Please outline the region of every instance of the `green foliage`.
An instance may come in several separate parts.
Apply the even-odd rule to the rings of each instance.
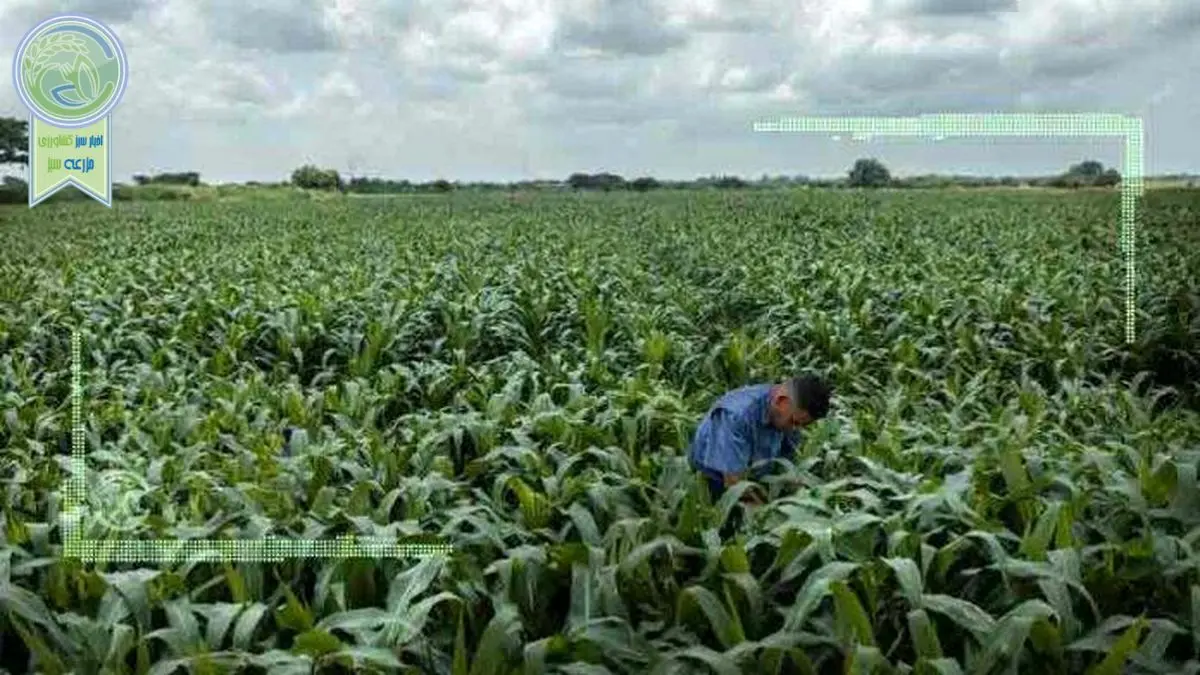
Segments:
[[[12,204],[29,205],[29,190],[28,183],[23,179],[13,176],[4,176],[0,182],[0,204]],[[55,193],[40,203],[45,205],[86,202],[92,200],[89,196],[78,190],[67,188]]]
[[[27,182],[19,178],[12,176],[5,176],[0,184],[0,204],[28,204],[29,200],[29,188]]]
[[[312,165],[306,165],[296,169],[292,174],[291,183],[297,187],[304,189],[341,191],[344,186],[340,174],[334,169],[322,169]]]
[[[1178,271],[1200,268],[1196,192],[1148,192],[1139,242],[1138,344],[1124,347],[1124,268],[1115,250],[1117,193],[717,191],[647,193],[417,196],[401,199],[225,200],[11,208],[0,221],[0,669],[16,673],[322,672],[505,673],[1195,673],[1200,656],[1200,417],[1186,398],[1200,376],[1183,372],[1200,336],[1197,279]],[[747,381],[770,381],[804,368],[827,372],[837,385],[837,407],[761,486],[773,499],[751,512],[730,495],[713,505],[686,465],[686,441],[714,396]],[[83,564],[61,557],[70,444],[70,330],[82,332],[82,439],[87,451],[87,534],[147,539],[373,536],[437,536],[456,548],[448,559]]]
[[[655,179],[651,177],[639,177],[630,183],[630,189],[639,192],[645,192],[660,188],[661,184]]]
[[[398,181],[387,179],[364,177],[351,177],[346,186],[346,191],[351,193],[372,194],[389,194],[409,192],[414,192],[414,185],[405,180]]]
[[[1093,160],[1088,160],[1071,166],[1066,173],[1050,179],[1046,183],[1052,187],[1076,189],[1087,187],[1114,187],[1120,185],[1121,179],[1119,172],[1111,168],[1105,169],[1101,163]]]
[[[723,189],[736,189],[748,187],[749,184],[744,180],[736,176],[723,176],[714,181],[714,186]]]
[[[835,189],[853,186],[849,178],[817,179],[801,176],[763,176],[755,180],[734,176],[709,176],[686,180],[663,180],[646,176],[629,181],[611,174],[596,175],[577,173],[562,181],[550,180],[530,180],[505,183],[493,182],[452,182],[453,189],[470,192],[497,191],[521,192],[552,191],[563,189],[646,192],[657,189],[772,189],[786,187]],[[1121,175],[1113,169],[1106,169],[1092,179],[1075,177],[1068,179],[1066,175],[1043,177],[951,175],[932,175],[893,177],[886,181],[874,180],[877,185],[897,188],[914,189],[1038,187],[1042,188],[1107,187],[1119,185]],[[446,192],[444,181],[416,182],[370,177],[352,177],[344,189],[351,193],[379,195],[384,194],[412,194]],[[1167,176],[1147,181],[1147,187],[1195,187],[1187,176]]]
[[[604,172],[596,174],[575,173],[568,177],[566,183],[571,189],[609,191],[627,188],[627,181],[619,175]]]
[[[200,174],[196,172],[181,172],[177,173],[163,173],[150,176],[144,175],[134,175],[133,178],[136,184],[140,186],[157,185],[179,185],[195,187],[201,185]]]
[[[442,179],[421,183],[415,183],[405,180],[397,180],[366,177],[353,177],[346,184],[345,191],[349,193],[377,195],[392,194],[446,193],[458,190],[477,191],[485,191],[507,190],[545,187],[533,182],[507,184],[497,183],[464,183]]]
[[[11,164],[28,164],[28,121],[23,119],[0,117],[0,165]]]
[[[848,186],[853,187],[860,187],[875,188],[888,186],[892,179],[889,171],[879,160],[872,158],[864,158],[856,161],[848,173]]]

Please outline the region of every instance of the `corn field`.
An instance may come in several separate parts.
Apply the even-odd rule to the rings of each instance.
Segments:
[[[0,210],[0,509],[0,671],[12,673],[284,673],[391,672],[463,675],[653,673],[1200,673],[1200,363],[1200,193],[1149,191],[1139,207],[1136,344],[1125,345],[1125,271],[1116,193],[767,191],[626,194],[463,194],[402,198],[51,205]],[[715,503],[685,461],[690,435],[715,396],[742,384],[780,379],[805,369],[826,374],[835,385],[834,409],[762,483],[771,500],[755,509],[741,505],[737,488]],[[106,540],[331,539],[348,535],[446,543],[453,552],[419,558],[296,557],[268,562],[206,558],[85,562],[65,555],[64,521],[76,485],[82,502],[81,537]],[[78,367],[80,433],[73,435],[72,364]],[[69,461],[75,442],[86,455],[86,473]]]

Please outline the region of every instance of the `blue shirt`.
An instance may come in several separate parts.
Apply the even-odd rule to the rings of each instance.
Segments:
[[[769,414],[771,384],[746,386],[729,392],[717,401],[701,422],[695,434],[689,453],[689,459],[695,468],[710,474],[740,474],[760,463],[773,459],[793,450],[796,444],[795,434],[778,430],[770,425]],[[763,466],[752,472],[759,475]]]

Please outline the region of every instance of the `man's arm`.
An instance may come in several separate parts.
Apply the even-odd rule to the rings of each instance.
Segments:
[[[800,436],[798,432],[794,431],[789,431],[783,435],[783,438],[780,456],[790,460],[800,444]]]
[[[720,473],[725,487],[729,488],[745,479],[751,457],[751,442],[740,418],[726,411],[720,410],[713,415],[713,443],[710,468]],[[753,492],[747,492],[743,499],[757,503],[762,502]]]
[[[738,474],[722,474],[724,486],[727,489],[737,484],[745,479],[745,472]],[[741,498],[742,501],[758,506],[760,506],[764,503],[761,497],[754,491],[747,491]]]

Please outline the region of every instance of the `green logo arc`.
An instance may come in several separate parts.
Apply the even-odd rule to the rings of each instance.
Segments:
[[[101,23],[84,16],[64,15],[47,19],[29,31],[19,45],[13,61],[13,76],[17,91],[23,102],[38,119],[60,128],[76,128],[90,125],[107,116],[122,98],[127,82],[127,63],[123,48],[113,32]]]

